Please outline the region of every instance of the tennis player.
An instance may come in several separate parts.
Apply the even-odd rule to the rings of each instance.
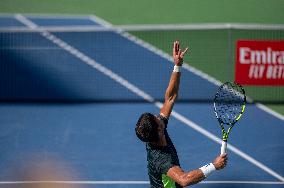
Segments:
[[[216,170],[219,170],[225,167],[227,162],[227,158],[226,154],[219,156],[212,162],[198,169],[186,172],[180,167],[179,159],[175,148],[168,134],[167,129],[168,120],[170,116],[173,107],[178,95],[181,73],[181,69],[184,56],[187,52],[188,48],[181,52],[179,41],[175,41],[173,45],[173,55],[174,67],[165,96],[165,101],[161,109],[159,115],[154,115],[150,113],[145,113],[141,115],[136,125],[135,131],[137,136],[141,141],[146,142],[146,146],[148,166],[148,172],[151,188],[178,188],[187,186],[198,183],[208,177],[210,173]]]

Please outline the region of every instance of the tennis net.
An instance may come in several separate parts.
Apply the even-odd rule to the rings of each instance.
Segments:
[[[140,97],[130,92],[117,82],[113,82],[112,78],[103,74],[95,68],[87,64],[82,64],[82,58],[88,58],[102,65],[128,81],[147,93],[157,100],[163,100],[164,92],[167,86],[172,67],[169,63],[172,46],[172,42],[177,39],[181,41],[183,47],[190,45],[190,53],[184,60],[191,66],[189,71],[185,71],[185,80],[181,84],[180,101],[212,101],[218,82],[233,81],[235,73],[235,52],[236,41],[240,39],[255,40],[284,40],[284,30],[282,26],[208,24],[200,25],[157,25],[119,26],[112,28],[106,28],[90,26],[80,27],[44,27],[35,29],[17,28],[0,29],[0,57],[1,61],[0,68],[0,100],[5,101],[21,100],[28,101],[33,100],[50,101],[144,101]],[[255,101],[266,103],[284,103],[284,87],[278,86],[245,86],[246,93]],[[78,51],[72,53],[56,43],[56,38],[65,42]],[[48,30],[55,38],[55,42],[42,35]]]

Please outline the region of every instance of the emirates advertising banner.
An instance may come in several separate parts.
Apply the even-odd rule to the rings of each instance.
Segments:
[[[236,82],[242,85],[277,86],[284,86],[284,40],[279,41],[261,40],[238,40],[236,50],[235,78],[235,82]]]

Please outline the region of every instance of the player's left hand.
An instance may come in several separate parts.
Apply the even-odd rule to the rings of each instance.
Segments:
[[[179,41],[175,41],[173,45],[173,56],[174,64],[178,66],[182,66],[184,56],[186,53],[188,49],[188,46],[183,52],[180,48],[180,44]]]

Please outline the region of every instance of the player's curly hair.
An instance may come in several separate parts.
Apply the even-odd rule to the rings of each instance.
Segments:
[[[148,142],[157,141],[158,139],[158,125],[155,120],[155,116],[153,114],[149,113],[143,113],[138,120],[136,126],[135,131],[137,136],[140,140],[144,142]]]

